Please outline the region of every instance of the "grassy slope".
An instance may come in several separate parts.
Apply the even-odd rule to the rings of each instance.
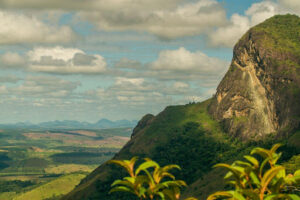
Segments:
[[[80,181],[82,179],[86,176],[86,175],[77,173],[78,174],[72,174],[63,176],[56,179],[40,186],[32,190],[25,193],[19,195],[13,198],[15,200],[29,200],[27,199],[34,200],[41,200],[53,197],[54,196],[58,196],[63,195],[71,191]]]
[[[196,140],[198,132],[202,134],[202,129],[205,129],[207,133],[206,137],[213,137],[217,140],[223,141],[229,144],[229,142],[218,123],[211,119],[207,112],[207,107],[209,101],[202,102],[204,103],[191,104],[183,106],[172,106],[168,107],[155,118],[150,125],[139,131],[139,132],[119,153],[116,158],[121,159],[127,159],[135,155],[142,157],[145,157],[160,158],[159,162],[162,164],[168,163],[168,159],[160,160],[167,157],[159,155],[159,149],[157,148],[164,146],[169,143],[172,138],[181,135],[185,125],[192,122],[198,124],[197,130],[193,131],[194,136]],[[112,180],[121,174],[117,172],[118,168],[114,173],[109,173],[112,168],[105,165],[102,165],[86,178],[86,180],[66,198],[69,199],[84,199],[88,197],[92,199],[109,199],[110,197],[106,195]],[[175,151],[172,157],[173,162],[177,156]],[[180,161],[171,163],[175,163],[180,164]],[[117,197],[112,197],[113,199]]]
[[[212,192],[223,187],[222,179],[223,171],[216,171],[211,168],[216,162],[230,162],[238,157],[241,158],[243,154],[248,154],[251,148],[258,145],[268,147],[272,145],[275,141],[269,140],[262,143],[255,143],[243,144],[233,139],[231,139],[223,132],[220,124],[212,119],[207,111],[207,107],[210,102],[210,100],[201,103],[167,107],[165,110],[155,117],[151,124],[142,129],[117,155],[114,159],[127,159],[133,156],[145,157],[149,157],[157,161],[162,165],[171,164],[178,164],[184,169],[180,172],[175,172],[178,178],[183,179],[191,185],[186,191],[186,195],[190,196],[192,195],[203,198]],[[102,165],[88,176],[80,185],[63,199],[81,200],[88,199],[122,200],[135,199],[131,196],[124,196],[124,194],[116,194],[108,195],[111,183],[115,180],[125,175],[120,168],[113,166]],[[288,152],[289,156],[283,159],[288,160],[290,156],[297,153],[294,147],[285,146],[281,151]]]

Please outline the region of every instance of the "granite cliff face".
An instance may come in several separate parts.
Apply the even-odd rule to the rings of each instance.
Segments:
[[[300,97],[300,18],[293,15],[287,15],[283,16],[276,16],[249,30],[234,47],[234,53],[231,65],[229,70],[217,88],[217,92],[213,99],[212,103],[209,107],[209,111],[215,119],[222,122],[226,131],[233,135],[245,140],[254,139],[260,139],[267,135],[274,133],[279,134],[283,134],[299,127]]]

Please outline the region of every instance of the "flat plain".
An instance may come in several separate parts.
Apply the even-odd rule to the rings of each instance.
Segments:
[[[98,166],[112,157],[129,140],[132,129],[128,128],[101,129],[91,130],[48,129],[0,129],[0,199],[18,199],[20,200],[29,198],[33,200],[50,199],[56,199],[73,189],[80,181],[84,177]],[[66,187],[61,188],[62,184]]]

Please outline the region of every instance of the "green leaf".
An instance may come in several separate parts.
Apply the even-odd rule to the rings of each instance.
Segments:
[[[266,158],[262,163],[260,167],[260,170],[259,171],[262,176],[262,173],[266,164],[267,164],[270,159],[271,158]]]
[[[119,180],[117,180],[113,182],[111,186],[112,186],[112,187],[117,185],[121,185],[125,186],[129,188],[134,188],[134,185],[131,183],[127,181]]]
[[[250,177],[253,183],[258,187],[260,187],[260,181],[256,174],[254,172],[250,172]]]
[[[247,156],[244,156],[245,159],[252,163],[255,168],[258,168],[259,166],[259,161],[255,158],[251,156],[245,155]]]
[[[136,175],[138,175],[140,172],[152,167],[159,167],[158,163],[155,163],[157,162],[151,160],[147,160],[147,161],[143,163],[136,169],[135,174]]]
[[[253,154],[257,154],[263,157],[264,158],[271,158],[272,154],[271,154],[270,150],[269,150],[262,148],[258,147],[256,148],[255,148],[252,150],[250,154],[253,155]]]
[[[271,154],[275,153],[279,147],[283,146],[282,145],[278,143],[278,144],[273,145],[273,146],[270,150]]]
[[[136,193],[131,189],[124,186],[117,186],[119,187],[112,188],[109,193],[116,192],[128,192],[134,194]]]
[[[276,167],[269,169],[264,175],[261,181],[261,188],[260,197],[262,198],[268,186],[268,185],[271,181],[277,174],[278,173],[282,170],[286,169],[285,168],[281,166],[276,166]]]
[[[211,195],[206,199],[209,200],[215,200],[221,197],[230,198],[234,197],[233,196],[232,192],[234,191],[218,191],[220,192],[216,192]]]
[[[165,196],[163,192],[158,192],[157,195],[161,197],[161,200],[165,200]]]
[[[252,165],[246,162],[242,161],[235,161],[234,163],[240,166],[251,167],[252,167]]]

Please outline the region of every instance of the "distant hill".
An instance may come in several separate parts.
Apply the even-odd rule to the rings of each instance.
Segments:
[[[236,159],[240,159],[255,146],[269,147],[278,142],[283,144],[280,150],[283,154],[280,162],[294,163],[300,151],[299,143],[300,139],[300,34],[300,18],[294,15],[279,15],[271,18],[249,30],[239,41],[235,46],[232,63],[226,75],[218,87],[216,95],[212,98],[203,102],[178,106],[169,106],[156,116],[148,114],[141,119],[133,132],[131,140],[117,153],[113,159],[128,159],[134,156],[147,157],[157,161],[160,165],[177,164],[182,167],[182,171],[176,173],[176,177],[185,180],[190,186],[184,191],[184,196],[194,196],[204,200],[210,194],[225,187],[223,180],[224,172],[220,170],[212,169],[213,165],[220,162],[225,162],[229,163]],[[113,200],[134,200],[134,196],[127,196],[122,193],[108,194],[113,181],[124,176],[124,172],[117,167],[104,163],[89,175],[71,192],[61,199],[66,200],[94,200],[98,199]]]
[[[0,124],[0,128],[36,128],[57,129],[100,129],[115,128],[132,127],[136,126],[137,122],[138,121],[132,120],[133,121],[125,120],[121,120],[113,121],[106,119],[102,119],[95,123],[81,122],[73,120],[69,120],[57,121],[59,120],[54,121],[44,122],[37,124],[33,124],[29,122],[23,122],[12,124]]]

